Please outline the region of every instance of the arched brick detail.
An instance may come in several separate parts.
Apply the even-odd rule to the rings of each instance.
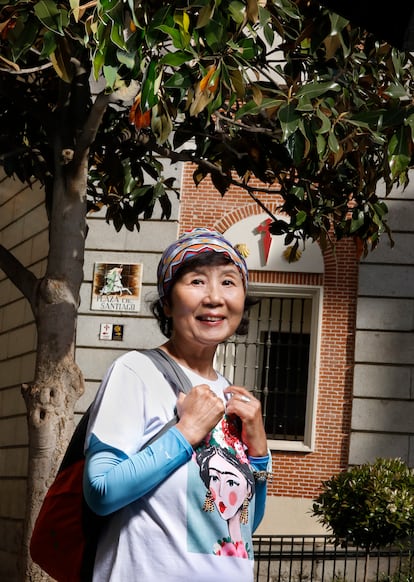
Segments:
[[[245,205],[245,206],[231,212],[216,222],[213,226],[213,228],[222,233],[238,222],[250,216],[255,215],[259,215],[264,213],[263,209],[257,204],[253,203],[250,203]],[[268,208],[272,214],[276,213],[277,207],[277,203],[273,202],[273,203],[268,204]]]

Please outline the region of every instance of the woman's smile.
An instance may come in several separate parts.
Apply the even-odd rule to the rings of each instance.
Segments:
[[[234,334],[240,322],[244,312],[245,292],[239,270],[233,263],[223,265],[198,267],[186,273],[177,281],[172,289],[169,304],[164,307],[166,312],[173,322],[173,340],[196,342],[216,346]]]
[[[195,318],[199,320],[206,323],[218,323],[224,320],[226,318],[223,316],[213,315],[209,315],[207,314],[205,315],[200,315]]]

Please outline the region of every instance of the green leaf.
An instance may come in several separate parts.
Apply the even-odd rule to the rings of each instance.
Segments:
[[[196,26],[196,30],[204,27],[209,23],[212,18],[214,14],[215,6],[215,2],[207,2],[201,9],[199,12],[197,21]]]
[[[37,17],[45,27],[60,35],[64,36],[63,27],[63,23],[68,21],[68,16],[66,10],[59,10],[53,0],[40,0],[34,4],[34,12]]]
[[[46,31],[43,37],[43,46],[41,55],[41,59],[47,57],[56,50],[57,44],[55,35],[50,31]]]
[[[142,111],[146,111],[154,106],[157,102],[157,97],[155,94],[155,83],[157,71],[157,67],[156,63],[153,59],[149,64],[145,72],[144,78],[142,82],[142,86],[141,103]]]
[[[166,80],[164,84],[164,88],[179,88],[184,90],[188,88],[191,84],[191,80],[188,75],[183,71],[179,70]]]
[[[392,155],[389,160],[389,163],[393,179],[399,179],[403,183],[405,183],[406,179],[405,173],[408,168],[411,159],[407,156],[402,154],[403,155]]]
[[[179,10],[175,11],[173,19],[185,33],[189,32],[190,19],[186,11],[177,11]]]
[[[271,98],[265,98],[259,105],[253,100],[246,103],[239,110],[235,115],[235,119],[238,120],[242,118],[246,114],[256,115],[269,108],[277,108],[286,102],[283,100],[279,100]]]
[[[334,153],[338,153],[340,149],[340,146],[337,138],[333,130],[332,129],[329,133],[328,138],[328,146],[330,150]]]
[[[97,79],[99,78],[100,72],[102,68],[105,61],[105,54],[102,50],[97,50],[94,55],[93,58],[93,66],[94,78]]]
[[[361,112],[346,116],[346,121],[352,124],[362,127],[376,127],[383,118],[384,114],[387,111],[381,108],[376,110],[366,110]]]
[[[298,104],[297,104],[296,108],[298,111],[307,112],[313,111],[314,108],[310,98],[308,95],[301,95],[298,100]]]
[[[244,96],[245,92],[245,88],[242,74],[241,74],[240,70],[236,69],[229,72],[230,82],[231,80],[231,85],[238,98],[242,99]]]
[[[190,20],[187,12],[183,11],[176,11],[174,14],[174,22],[179,25],[179,29],[181,40],[181,46],[184,48],[188,46],[191,40],[191,35],[189,34],[189,30]]]
[[[289,154],[293,161],[297,168],[302,162],[304,158],[306,144],[305,143],[305,139],[303,135],[300,131],[295,131],[286,141],[286,146],[288,150]]]
[[[256,56],[257,48],[257,42],[253,39],[241,39],[236,45],[235,43],[235,48],[241,55],[244,60],[248,61],[252,59]]]
[[[278,115],[279,121],[280,121],[283,133],[283,141],[286,141],[289,136],[295,132],[299,125],[300,116],[297,111],[294,103],[288,103],[283,105],[279,108]]]
[[[405,122],[408,127],[410,128],[411,132],[411,139],[414,143],[414,114],[410,114],[412,115],[409,115]]]
[[[111,33],[110,37],[112,41],[115,45],[116,46],[121,49],[125,49],[125,42],[123,34],[123,25],[115,23],[113,23],[111,27]]]
[[[232,18],[237,24],[241,24],[244,22],[245,16],[245,5],[241,2],[237,0],[233,0],[229,5],[228,9],[230,14]]]
[[[108,87],[113,88],[117,78],[118,69],[116,67],[110,66],[104,66],[103,69],[103,73]]]
[[[275,35],[275,34],[271,26],[266,24],[263,29],[265,39],[267,42],[269,46],[273,46]]]
[[[34,19],[29,20],[21,18],[19,18],[16,22],[14,29],[11,32],[9,36],[9,41],[11,45],[12,60],[16,62],[29,50],[31,49],[36,40],[38,33],[38,22]],[[53,35],[52,32],[46,30],[45,34]]]
[[[329,14],[331,25],[331,35],[338,34],[344,29],[349,22],[349,20],[333,12]]]
[[[351,225],[350,228],[350,232],[351,234],[356,232],[357,230],[363,226],[365,219],[365,215],[363,211],[364,210],[355,210],[352,215]]]
[[[160,62],[163,64],[173,66],[180,66],[194,58],[193,54],[189,52],[179,51],[168,53],[163,56]]]
[[[173,27],[165,25],[158,25],[157,29],[167,34],[171,39],[175,48],[179,49],[183,49],[186,48],[186,44],[183,45],[182,40],[182,36],[179,30],[178,30]]]
[[[297,213],[295,221],[295,226],[299,227],[305,222],[307,218],[307,213],[304,211],[302,210]]]
[[[129,53],[120,50],[118,51],[117,52],[117,58],[119,62],[127,67],[128,69],[133,70],[135,66],[135,58],[133,54]]]
[[[155,184],[154,191],[154,197],[157,198],[158,198],[165,194],[165,190],[164,185],[161,181],[159,181]]]
[[[317,152],[319,157],[322,158],[325,152],[326,148],[326,143],[325,139],[322,134],[318,134],[316,138]]]
[[[378,216],[380,216],[382,219],[388,212],[388,208],[385,202],[381,201],[379,201],[373,204],[373,206],[374,210]]]
[[[209,47],[214,51],[222,49],[223,36],[225,36],[226,30],[221,23],[217,22],[218,21],[211,20],[205,28],[205,38]]]
[[[403,99],[410,98],[410,95],[406,89],[401,84],[397,83],[391,83],[388,87],[384,92],[384,94],[388,95],[393,98],[399,99]]]
[[[147,185],[146,186],[140,187],[135,187],[131,190],[130,195],[130,199],[134,201],[143,196],[149,192],[153,190],[153,186]]]
[[[70,0],[70,6],[74,16],[76,22],[80,21],[79,20],[79,6],[80,0]]]
[[[327,133],[331,128],[331,124],[330,120],[327,115],[326,115],[322,112],[320,108],[318,108],[316,112],[316,114],[320,121],[322,122],[320,128],[315,132],[318,133]]]
[[[325,82],[313,82],[302,84],[300,88],[297,93],[297,97],[305,96],[309,99],[315,98],[319,97],[329,91],[337,92],[341,91],[341,86],[337,83],[333,81],[329,81]]]
[[[292,186],[291,190],[290,190],[293,195],[300,200],[304,200],[305,196],[305,191],[303,187],[297,186]]]
[[[404,128],[399,129],[391,138],[388,147],[388,155],[395,155],[393,154],[408,156],[409,152],[408,150],[408,146],[405,133]]]

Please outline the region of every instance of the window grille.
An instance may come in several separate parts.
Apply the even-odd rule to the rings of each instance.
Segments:
[[[314,295],[304,293],[303,296],[273,296],[261,297],[256,305],[250,310],[248,336],[234,336],[220,346],[217,352],[217,367],[232,383],[250,388],[261,401],[266,432],[269,440],[305,442],[309,421],[309,409],[313,401],[309,392],[313,390],[314,380],[314,370],[311,365],[315,342],[314,334],[315,306]]]

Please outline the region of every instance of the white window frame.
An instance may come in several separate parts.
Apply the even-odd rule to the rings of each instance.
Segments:
[[[310,338],[309,361],[306,407],[304,439],[292,441],[288,440],[268,440],[269,449],[273,451],[313,452],[315,446],[317,401],[319,380],[319,367],[323,298],[323,287],[317,286],[259,283],[250,283],[248,292],[251,297],[282,298],[312,299],[312,306],[310,328]]]

